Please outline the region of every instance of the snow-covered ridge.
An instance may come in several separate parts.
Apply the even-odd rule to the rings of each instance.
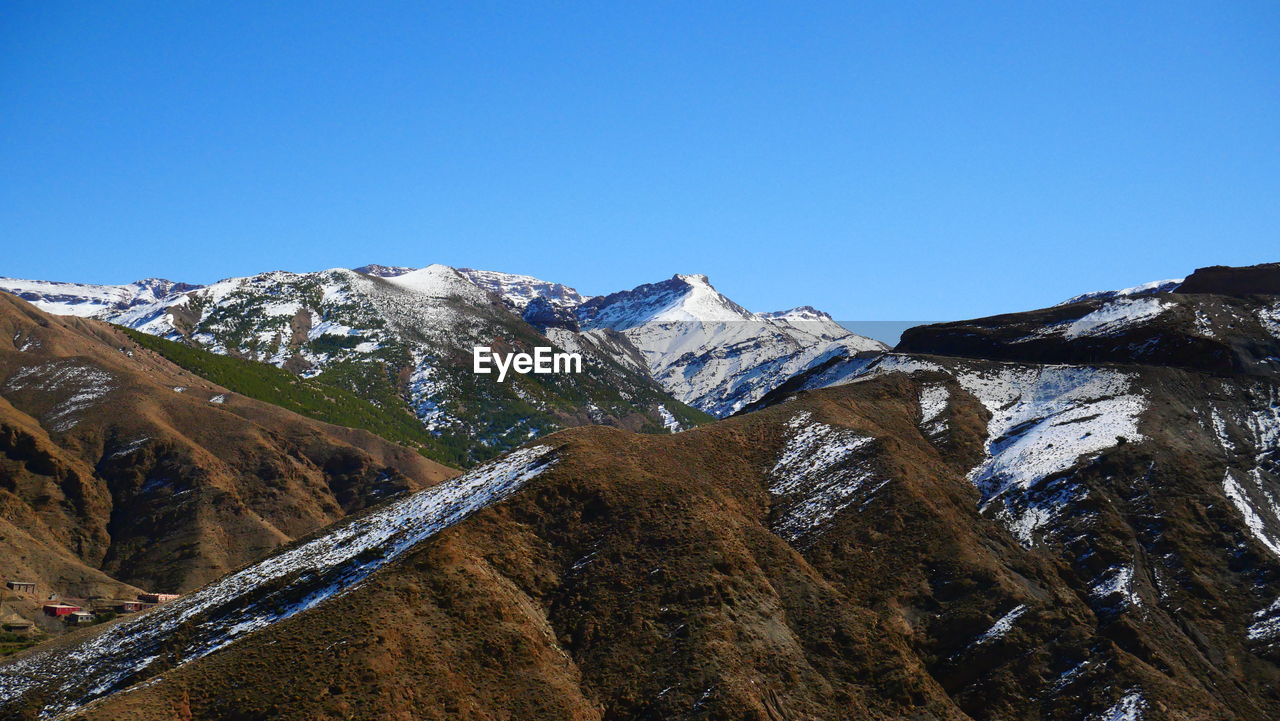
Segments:
[[[833,318],[827,313],[806,305],[782,311],[766,312],[756,314],[760,317],[775,320],[798,321],[829,321]]]
[[[386,266],[378,264],[371,264],[352,269],[356,272],[366,275],[381,277],[393,277],[407,273],[417,269],[413,267],[401,266]]]
[[[755,315],[725,297],[713,288],[705,275],[677,275],[660,283],[644,284],[633,289],[590,299],[579,310],[579,318],[584,328],[610,328],[621,332],[641,325],[680,322],[715,323],[758,320]]]
[[[463,268],[457,271],[478,286],[496,294],[517,314],[522,314],[534,299],[543,299],[555,307],[575,309],[590,298],[583,296],[571,287],[561,284],[542,280],[532,276]]]
[[[485,302],[484,292],[478,286],[457,270],[445,265],[434,264],[423,268],[386,278],[386,283],[432,298],[443,298],[460,297],[476,302]]]
[[[516,451],[495,462],[390,503],[310,541],[231,574],[199,590],[145,614],[110,627],[76,645],[41,651],[0,668],[0,712],[15,706],[30,692],[39,692],[44,704],[42,715],[49,718],[72,710],[94,699],[121,690],[126,681],[162,660],[166,668],[198,659],[258,629],[280,621],[347,592],[382,567],[440,531],[505,498],[549,468],[554,462],[550,447],[536,446]],[[181,628],[187,645],[171,654],[164,649],[165,643]]]
[[[726,416],[759,399],[793,375],[836,356],[850,356],[863,351],[885,351],[884,344],[851,333],[811,307],[763,315],[748,311],[717,292],[705,275],[677,275],[667,281],[640,286],[632,290],[592,299],[579,308],[578,318],[584,330],[612,330],[622,333],[642,355],[652,376],[675,398],[717,416]]]
[[[1117,335],[1132,327],[1141,325],[1154,319],[1172,305],[1157,298],[1123,298],[1109,302],[1096,310],[1078,319],[1067,326],[1063,334],[1068,339],[1087,337]]]
[[[1107,300],[1115,298],[1145,296],[1173,292],[1184,282],[1185,278],[1153,281],[1127,288],[1116,290],[1095,291],[1078,295],[1060,303],[1057,305],[1065,305],[1092,300]]]
[[[113,311],[122,311],[136,306],[160,302],[189,291],[198,289],[202,286],[151,278],[120,285],[109,285],[33,280],[0,277],[0,291],[10,293],[30,302],[43,311],[59,315],[94,317]]]

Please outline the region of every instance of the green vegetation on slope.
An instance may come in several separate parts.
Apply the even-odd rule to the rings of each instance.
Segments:
[[[558,385],[541,376],[523,376],[511,380],[511,387],[520,386],[520,392],[501,396],[470,373],[456,373],[445,378],[452,388],[448,412],[471,421],[470,432],[452,429],[429,431],[405,401],[396,369],[412,364],[407,352],[390,349],[380,358],[335,361],[316,376],[304,379],[287,370],[262,362],[220,354],[121,327],[135,342],[191,372],[242,395],[290,410],[306,417],[338,425],[366,430],[417,450],[426,457],[456,467],[466,467],[491,458],[532,439],[566,427],[564,418],[592,407],[621,419],[661,403],[686,429],[713,420],[710,416],[648,388],[632,389],[632,396],[611,385],[620,369],[612,366],[597,368],[594,383],[572,380]],[[652,412],[634,429],[646,433],[667,433]]]
[[[455,466],[465,464],[466,457],[463,444],[454,439],[432,435],[393,392],[382,394],[386,401],[382,406],[365,399],[348,390],[318,379],[303,379],[290,372],[265,363],[221,355],[122,327],[122,331],[140,345],[159,354],[180,367],[242,395],[279,406],[309,418],[338,425],[366,430],[387,439],[416,449],[428,458]]]

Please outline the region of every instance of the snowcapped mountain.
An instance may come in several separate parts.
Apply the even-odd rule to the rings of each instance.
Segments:
[[[603,420],[633,427],[678,428],[692,426],[697,417],[679,410],[680,402],[715,416],[732,414],[799,372],[837,356],[884,350],[884,344],[849,333],[825,314],[808,307],[775,313],[753,314],[720,294],[703,275],[684,275],[602,297],[585,297],[569,286],[524,275],[433,265],[423,269],[369,264],[357,270],[335,269],[313,273],[271,272],[219,281],[206,287],[157,281],[111,286],[0,279],[0,290],[18,294],[46,311],[94,317],[217,352],[271,363],[309,378],[320,378],[385,402],[398,395],[429,429],[457,438],[477,436],[485,448],[498,449],[562,426]],[[530,347],[542,336],[568,351],[584,353],[594,370],[589,400],[582,398],[581,380],[526,377],[512,384],[509,398],[528,411],[497,429],[475,412],[472,394],[481,394],[487,406],[500,401],[508,389],[480,389],[466,367],[471,346],[510,343]],[[565,392],[579,400],[564,403]],[[679,404],[662,400],[667,393]]]
[[[671,279],[604,296],[583,297],[572,288],[526,276],[463,269],[462,273],[478,284],[500,295],[512,310],[562,344],[632,367],[642,367],[678,400],[718,417],[729,415],[762,396],[793,375],[834,356],[886,350],[885,344],[850,333],[825,313],[808,306],[780,312],[752,313],[717,291],[704,274],[675,275]]]
[[[357,272],[366,275],[381,277],[393,277],[414,271],[417,268],[404,266],[386,266],[378,264],[370,264],[353,269]]]
[[[453,479],[392,501],[237,570],[170,604],[0,663],[0,715],[87,720],[270,718],[285,707],[294,718],[599,718],[602,706],[614,718],[783,718],[1041,719],[1047,721],[1218,719],[1264,721],[1280,717],[1274,686],[1280,677],[1280,397],[1276,377],[1220,363],[1226,356],[1178,355],[1189,332],[1249,354],[1276,341],[1276,294],[1201,294],[1108,298],[922,330],[909,339],[915,351],[841,357],[805,376],[825,386],[676,436],[632,434],[601,428],[570,429]],[[748,322],[743,312],[711,294],[704,280],[679,277],[595,308],[618,327],[578,332],[616,334],[708,316],[718,325]],[[404,292],[450,294],[457,279],[444,268],[404,274]],[[770,323],[823,323],[822,314],[804,309],[769,316]],[[966,347],[954,340],[975,332],[985,341]]]
[[[0,290],[24,292],[37,307],[56,313],[69,310],[218,353],[269,363],[314,380],[350,390],[385,407],[404,407],[440,438],[440,449],[452,449],[444,460],[465,465],[560,428],[587,423],[609,423],[636,430],[646,428],[657,432],[692,426],[704,417],[673,399],[645,373],[600,356],[575,375],[514,375],[501,384],[472,373],[472,347],[491,346],[507,352],[547,345],[547,339],[510,311],[501,298],[451,267],[434,265],[419,269],[368,267],[372,274],[337,268],[313,273],[271,272],[219,281],[206,287],[140,283],[117,287],[0,280]]]
[[[621,334],[635,347],[653,375],[674,397],[718,417],[728,416],[776,388],[792,376],[839,357],[887,350],[881,342],[850,333],[832,320],[829,315],[807,307],[781,312],[757,314],[746,310],[716,291],[705,275],[677,275],[669,280],[587,300],[577,311],[580,327],[586,331],[610,330]]]
[[[145,279],[122,285],[101,285],[17,279],[0,277],[0,290],[17,296],[50,313],[83,317],[95,317],[141,305],[157,303],[193,290],[198,290],[201,286],[153,278]]]

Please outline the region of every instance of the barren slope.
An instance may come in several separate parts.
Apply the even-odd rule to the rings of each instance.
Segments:
[[[316,422],[211,385],[143,349],[109,325],[88,319],[50,316],[9,295],[0,298],[0,576],[37,582],[43,594],[110,597],[133,590],[125,584],[166,592],[187,591],[264,554],[272,548],[391,495],[424,487],[453,475],[453,471],[370,434]]]
[[[1224,385],[1221,379],[1161,367],[1136,371],[894,356],[855,382],[675,436],[643,436],[605,428],[575,429],[549,437],[550,460],[521,461],[466,482],[484,492],[457,510],[430,497],[370,516],[369,529],[382,528],[378,514],[400,514],[425,528],[377,541],[378,531],[335,531],[316,540],[324,548],[347,548],[331,535],[376,541],[332,571],[294,567],[192,616],[113,665],[132,670],[108,689],[132,687],[82,708],[77,719],[403,718],[640,719],[1271,719],[1279,714],[1275,640],[1267,610],[1280,594],[1280,568],[1267,540],[1278,522],[1263,495],[1273,484],[1266,440],[1250,435],[1270,421],[1255,415],[1261,388]],[[35,652],[1,669],[11,718],[96,697],[106,659],[83,647],[80,656]],[[120,633],[151,639],[158,621],[144,616]],[[208,634],[263,616],[233,640]],[[60,679],[49,687],[18,681],[41,676]]]

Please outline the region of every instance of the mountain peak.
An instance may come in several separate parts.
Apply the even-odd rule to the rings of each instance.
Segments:
[[[583,304],[580,313],[585,327],[609,328],[619,330],[652,323],[694,322],[711,323],[753,320],[754,315],[718,292],[710,283],[706,275],[696,274],[677,274],[668,280],[656,283],[644,284],[630,290],[594,298]]]
[[[422,294],[435,297],[462,297],[482,301],[486,292],[456,269],[442,264],[433,264],[422,268],[386,278],[386,282]]]
[[[797,321],[832,321],[832,315],[808,305],[803,305],[788,310],[760,313],[759,316],[774,320]]]
[[[702,285],[710,288],[712,287],[708,276],[704,274],[674,274],[672,280],[680,280],[691,285]]]

